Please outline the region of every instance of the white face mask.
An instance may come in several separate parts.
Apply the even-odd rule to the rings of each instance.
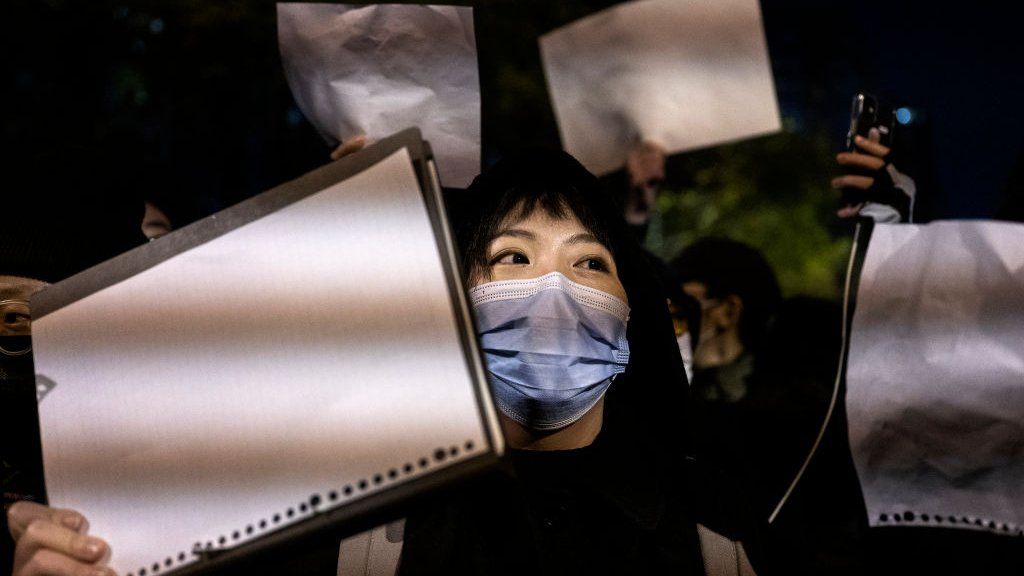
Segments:
[[[694,356],[689,331],[679,336],[676,337],[677,344],[679,348],[687,378],[687,383],[692,383],[693,375],[693,358]]]

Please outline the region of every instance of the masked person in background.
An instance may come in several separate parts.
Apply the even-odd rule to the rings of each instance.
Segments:
[[[760,512],[763,486],[780,483],[769,478],[761,459],[764,447],[759,440],[772,431],[760,429],[765,417],[765,393],[770,390],[764,377],[756,372],[768,327],[781,301],[780,290],[772,270],[759,251],[750,246],[730,239],[709,237],[698,240],[683,250],[671,263],[682,290],[698,302],[701,312],[698,343],[694,355],[694,373],[690,388],[691,416],[688,422],[692,429],[697,457],[723,470],[745,483],[744,492]]]
[[[687,247],[673,260],[672,265],[685,292],[699,302],[702,310],[700,343],[695,352],[694,394],[701,399],[712,401],[735,402],[746,396],[754,366],[754,357],[762,343],[766,330],[781,300],[781,293],[773,271],[758,250],[743,243],[724,238],[704,238]]]

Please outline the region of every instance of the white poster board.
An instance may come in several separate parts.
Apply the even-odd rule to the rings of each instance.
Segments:
[[[602,175],[622,167],[632,146],[643,139],[656,143],[673,154],[779,131],[781,126],[758,0],[640,0],[617,5],[551,32],[539,39],[543,64],[564,148],[594,173]]]
[[[39,406],[47,490],[52,505],[80,510],[114,551],[110,565],[122,576],[164,572],[197,562],[204,551],[235,548],[323,512],[376,496],[502,449],[460,286],[452,284],[452,263],[440,245],[407,148],[380,151],[379,146],[342,161],[365,164],[359,172],[338,182],[334,165],[262,195],[276,202],[297,191],[304,195],[225,232],[221,222],[265,209],[262,196],[174,233],[42,292],[38,303],[45,312],[32,324],[37,375],[53,385]],[[80,292],[82,284],[99,283],[98,288],[55,305],[56,294]],[[108,274],[125,278],[103,286]],[[124,272],[143,263],[141,272]]]
[[[1024,225],[998,222],[951,221],[919,225],[875,225],[862,268],[850,338],[846,384],[850,443],[872,526],[904,525],[980,529],[1015,535],[1024,527]]]

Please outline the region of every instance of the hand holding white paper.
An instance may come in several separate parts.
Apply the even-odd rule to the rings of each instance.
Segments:
[[[913,225],[875,225],[863,265],[851,331],[846,384],[850,443],[872,526],[906,525],[982,529],[1013,535],[1024,527],[1024,226],[1008,223],[963,221]]]
[[[93,532],[111,543],[113,568],[127,576],[166,572],[198,561],[197,551],[236,547],[277,530],[466,461],[487,451],[488,441],[454,311],[442,257],[408,150],[402,148],[361,172],[44,315],[33,323],[37,373],[56,384],[39,405],[47,488],[52,505],[77,509],[89,518]]]
[[[602,175],[622,167],[630,148],[639,141],[650,140],[673,154],[778,131],[781,127],[769,60],[757,0],[644,0],[621,4],[585,18],[543,36],[539,43],[563,146],[590,170]]]
[[[365,5],[282,3],[277,5],[279,44],[288,83],[300,109],[331,146],[362,133],[372,141],[412,126],[419,127],[438,159],[441,181],[444,186],[466,187],[480,171],[480,91],[472,7],[383,4]]]

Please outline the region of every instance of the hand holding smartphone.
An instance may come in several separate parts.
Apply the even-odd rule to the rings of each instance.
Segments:
[[[887,149],[891,148],[896,119],[893,107],[889,104],[866,92],[859,92],[853,98],[851,108],[850,124],[845,143],[846,151],[851,153],[871,155],[871,151],[858,147],[855,141],[856,135],[868,139],[872,130],[876,130],[879,136],[878,143]],[[868,200],[867,196],[868,190],[858,187],[847,186],[842,188],[841,201],[842,206],[856,206]],[[846,174],[867,177],[874,176],[874,170],[860,169],[854,166],[847,166]]]

